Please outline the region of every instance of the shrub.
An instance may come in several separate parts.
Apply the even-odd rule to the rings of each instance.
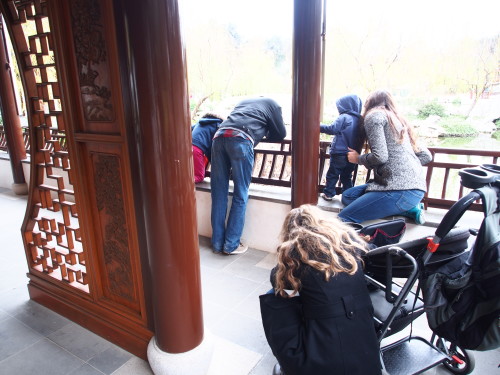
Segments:
[[[476,129],[469,124],[464,116],[460,116],[454,115],[456,116],[450,116],[446,118],[441,120],[439,124],[445,129],[447,136],[472,136],[478,133]]]
[[[423,119],[427,118],[432,115],[436,115],[441,117],[445,117],[446,116],[444,107],[440,104],[436,102],[432,102],[424,105],[418,109],[418,117],[422,119]]]

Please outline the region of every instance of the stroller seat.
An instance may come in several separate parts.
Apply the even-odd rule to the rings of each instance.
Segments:
[[[460,227],[452,229],[442,240],[440,246],[439,253],[435,254],[427,264],[426,267],[431,269],[449,261],[458,256],[468,249],[468,242],[470,235],[469,229]],[[367,253],[364,258],[365,266],[365,274],[379,281],[384,279],[387,271],[386,262],[386,254],[377,250],[385,249],[395,245],[386,245],[375,249]],[[427,237],[421,238],[396,244],[399,247],[404,250],[416,259],[419,259],[425,251],[428,241]],[[392,276],[396,278],[407,278],[411,272],[412,268],[411,264],[406,258],[399,256],[392,256]]]
[[[410,292],[402,304],[398,309],[396,314],[385,336],[387,337],[396,333],[399,332],[406,327],[414,320],[424,313],[424,304],[422,298],[416,298],[415,293]],[[385,292],[382,289],[378,288],[370,291],[370,296],[374,309],[374,314],[375,326],[377,333],[381,329],[384,323],[388,318],[394,307],[394,303],[387,301]],[[399,294],[402,289],[398,285],[394,283],[392,289],[395,294]]]
[[[391,245],[382,246],[368,252],[364,257],[365,267],[365,272],[368,282],[368,287],[374,310],[375,327],[379,334],[384,330],[389,318],[390,322],[384,334],[384,338],[401,331],[417,318],[424,313],[424,303],[421,298],[417,298],[414,291],[409,292],[394,313],[395,301],[402,289],[402,285],[415,269],[413,263],[400,253],[388,252],[389,248],[396,246],[409,254],[413,258],[417,259],[425,252],[428,241],[426,237]],[[430,269],[461,255],[467,250],[470,233],[468,229],[458,227],[451,230],[443,239],[441,243],[440,251],[424,268]],[[394,279],[401,279],[401,283],[397,283]]]

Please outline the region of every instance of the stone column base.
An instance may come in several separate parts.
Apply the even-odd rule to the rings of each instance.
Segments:
[[[206,328],[204,331],[204,338],[199,346],[187,352],[174,354],[165,352],[158,347],[154,335],[151,339],[148,345],[147,352],[148,361],[152,370],[155,375],[204,375],[208,373],[212,358],[214,346],[214,339],[212,334]]]
[[[13,191],[16,195],[27,195],[28,193],[28,187],[27,183],[13,183],[11,186],[11,187]]]

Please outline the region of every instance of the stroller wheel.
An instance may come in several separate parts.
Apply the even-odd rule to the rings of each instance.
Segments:
[[[453,359],[443,361],[444,367],[449,371],[455,374],[471,374],[475,367],[475,361],[473,353],[471,351],[463,349],[456,345],[436,336],[437,339],[435,344],[437,348],[441,350]]]

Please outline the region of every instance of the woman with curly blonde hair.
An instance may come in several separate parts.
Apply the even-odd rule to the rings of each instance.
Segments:
[[[300,318],[289,320],[281,310],[274,317],[266,315],[267,308],[262,310],[262,315],[265,332],[270,346],[280,365],[282,373],[287,375],[324,374],[381,374],[379,346],[375,331],[373,317],[373,309],[364,277],[361,257],[366,251],[366,243],[358,235],[353,228],[333,217],[327,219],[319,208],[309,205],[304,205],[290,211],[285,219],[281,233],[282,242],[277,249],[278,263],[271,273],[271,282],[273,286],[274,298],[280,304],[285,306],[287,301],[300,306]]]

